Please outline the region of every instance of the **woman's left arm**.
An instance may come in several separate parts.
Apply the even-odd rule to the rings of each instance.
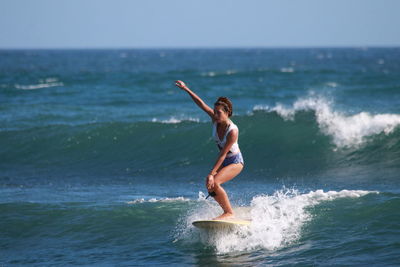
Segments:
[[[214,184],[214,177],[221,166],[232,146],[236,141],[238,137],[238,130],[236,129],[232,129],[234,130],[230,131],[226,138],[227,138],[225,145],[221,150],[215,163],[213,168],[207,177],[207,188],[209,189],[213,188]]]

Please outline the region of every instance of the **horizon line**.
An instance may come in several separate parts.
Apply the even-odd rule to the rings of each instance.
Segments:
[[[141,46],[133,47],[127,47],[123,46],[119,47],[115,46],[115,47],[109,46],[111,47],[0,47],[0,50],[198,50],[205,49],[203,50],[222,49],[242,50],[249,49],[358,49],[391,48],[400,48],[400,44],[398,45],[347,45],[325,46],[324,45],[318,46],[253,46],[192,46],[178,46],[174,47],[170,46],[148,47],[139,47]]]

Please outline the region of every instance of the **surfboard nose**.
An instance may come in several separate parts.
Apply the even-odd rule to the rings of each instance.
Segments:
[[[248,226],[252,223],[251,222],[250,220],[236,219],[229,219],[225,220],[201,220],[192,222],[192,225],[199,228],[206,228],[204,229],[213,228],[225,228],[241,226]]]

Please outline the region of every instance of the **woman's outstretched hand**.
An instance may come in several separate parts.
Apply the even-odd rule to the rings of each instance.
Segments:
[[[184,90],[187,88],[186,84],[182,81],[178,80],[176,82],[175,80],[175,85],[180,88]]]

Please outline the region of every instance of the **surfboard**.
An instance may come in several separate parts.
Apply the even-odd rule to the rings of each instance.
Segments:
[[[227,228],[241,226],[248,226],[251,224],[251,220],[237,219],[229,219],[225,220],[203,220],[193,221],[192,223],[195,227],[202,228]]]

